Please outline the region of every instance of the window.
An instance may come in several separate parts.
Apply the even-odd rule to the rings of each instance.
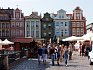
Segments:
[[[16,18],[19,18],[20,17],[20,13],[16,13]]]
[[[36,31],[36,36],[38,39],[39,35],[39,31]]]
[[[8,23],[6,23],[6,28],[10,28],[10,24]]]
[[[44,36],[46,36],[46,33],[43,33]]]
[[[67,22],[65,22],[65,26],[67,26]]]
[[[2,23],[2,28],[5,28],[5,23]]]
[[[64,18],[64,15],[62,15],[62,18]]]
[[[26,21],[26,27],[28,27],[29,29],[30,25],[30,21]]]
[[[16,36],[19,36],[20,34],[18,28],[16,31]]]
[[[81,27],[84,27],[84,22],[81,22]]]
[[[9,36],[9,30],[6,30],[6,36]]]
[[[0,23],[0,28],[3,28],[1,26],[3,25]]]
[[[24,27],[24,22],[20,22],[20,27]]]
[[[2,32],[2,36],[5,36],[5,30],[3,28]]]
[[[27,37],[31,36],[30,35],[30,31],[27,31]]]
[[[34,37],[34,31],[31,31],[31,36]]]
[[[15,30],[12,30],[11,35],[14,36],[15,36]]]
[[[34,23],[36,22],[32,21],[31,22],[31,27],[33,31],[34,29]]]
[[[76,25],[76,23],[74,22],[72,22],[72,27],[75,27]]]
[[[36,27],[38,30],[39,26],[39,21],[36,21]]]
[[[76,35],[76,29],[74,27],[72,30],[72,35]]]
[[[48,32],[48,35],[51,36],[51,32]]]
[[[11,27],[15,27],[15,23],[13,23],[12,22]]]
[[[48,28],[50,29],[51,28],[51,24],[48,24]]]
[[[59,22],[56,22],[56,26],[59,26]]]
[[[46,28],[46,24],[43,24],[43,27]]]
[[[76,19],[80,19],[80,13],[76,13]]]
[[[16,27],[20,27],[18,26],[20,25],[17,21],[16,26]]]
[[[63,22],[61,22],[61,26],[63,26]]]
[[[58,17],[61,18],[61,16]]]

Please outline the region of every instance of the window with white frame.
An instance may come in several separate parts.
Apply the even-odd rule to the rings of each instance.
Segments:
[[[36,31],[36,37],[39,38],[39,31]]]
[[[81,27],[84,27],[84,22],[81,22]]]
[[[15,27],[15,23],[11,23],[11,27]]]
[[[72,27],[76,27],[76,23],[74,22],[72,22]]]
[[[61,26],[63,26],[63,22],[59,22],[61,23]]]
[[[27,31],[27,37],[31,36],[30,35],[30,31]]]
[[[77,22],[77,27],[80,27],[80,22]]]
[[[44,31],[43,35],[46,36],[46,33]]]
[[[20,23],[18,21],[16,24],[16,27],[19,27],[20,25]]]
[[[84,35],[84,30],[85,29],[81,28],[81,35]]]
[[[67,22],[65,22],[65,26],[67,26]]]
[[[59,22],[56,22],[56,26],[59,26]]]
[[[43,27],[46,28],[46,24],[43,24]]]
[[[72,35],[76,35],[76,29],[74,27],[72,30]]]

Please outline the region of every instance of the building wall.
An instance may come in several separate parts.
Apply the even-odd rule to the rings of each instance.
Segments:
[[[47,40],[54,37],[54,23],[52,18],[51,18],[49,13],[45,13],[42,19],[41,20],[41,37]]]
[[[76,7],[73,12],[73,14],[71,18],[71,28],[70,26],[71,30],[71,37],[72,35],[77,36],[84,36],[82,35],[86,34],[86,19],[87,18],[83,17],[83,10],[80,9],[80,7]]]
[[[24,22],[24,17],[22,12],[23,11],[17,8],[13,11],[13,16],[11,20],[11,38],[22,37],[24,37],[24,32],[25,34],[24,29],[25,31],[24,27],[25,29]]]
[[[0,9],[0,39],[4,40],[6,38],[10,40],[11,36],[10,33],[11,31],[10,26],[10,22],[11,18],[13,15],[13,9],[7,8],[9,9]]]
[[[40,16],[37,16],[39,15],[35,12],[36,13],[32,12],[32,15],[28,16],[25,17],[25,37],[32,37],[36,39],[42,38],[41,37],[41,27]]]
[[[58,37],[62,37],[60,38],[64,37],[62,38],[70,36],[70,28],[69,30],[70,26],[69,28],[70,24],[70,18],[67,17],[66,12],[65,10],[61,9],[58,11],[57,10],[57,14],[52,14],[52,19],[53,17],[54,21],[55,35]]]

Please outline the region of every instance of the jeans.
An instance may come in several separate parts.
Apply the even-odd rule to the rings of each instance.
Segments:
[[[52,65],[54,65],[55,55],[56,54],[51,54],[51,57]]]

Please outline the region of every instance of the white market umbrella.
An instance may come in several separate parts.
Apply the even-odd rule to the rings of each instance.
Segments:
[[[3,41],[0,39],[0,50],[2,50]]]
[[[13,44],[15,43],[8,40],[6,38],[3,42],[4,45]]]
[[[72,37],[68,37],[62,40],[63,41],[73,41],[82,40],[82,37],[70,36]]]
[[[91,40],[91,39],[93,36],[93,32],[91,31],[81,37],[85,40]]]

